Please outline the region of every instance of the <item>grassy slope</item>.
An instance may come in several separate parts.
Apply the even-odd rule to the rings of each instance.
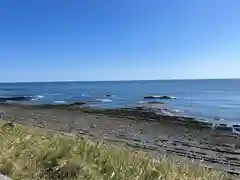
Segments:
[[[181,164],[165,159],[153,159],[142,153],[135,153],[122,148],[111,147],[102,143],[94,143],[86,139],[79,137],[74,137],[72,138],[59,135],[48,135],[36,132],[36,129],[31,129],[18,125],[13,127],[5,124],[6,125],[1,125],[0,132],[1,133],[0,140],[0,173],[7,175],[14,179],[28,180],[37,179],[69,179],[106,180],[110,179],[115,180],[150,180],[154,179],[171,180],[183,180],[194,179],[201,180],[205,179],[212,180],[224,179],[216,172],[198,167],[187,167],[187,165]]]

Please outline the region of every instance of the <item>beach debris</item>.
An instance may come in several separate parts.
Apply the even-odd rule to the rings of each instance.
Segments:
[[[176,97],[172,96],[165,96],[167,95],[161,96],[157,95],[154,95],[150,96],[145,96],[144,99],[176,99]]]

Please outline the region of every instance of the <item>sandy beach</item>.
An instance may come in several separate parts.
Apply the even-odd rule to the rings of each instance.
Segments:
[[[118,146],[126,146],[132,148],[133,150],[138,149],[157,155],[166,155],[170,157],[175,157],[181,160],[191,162],[194,158],[196,163],[200,163],[204,166],[226,171],[232,174],[236,174],[240,173],[240,143],[238,135],[234,134],[225,127],[212,129],[211,124],[197,121],[193,119],[158,115],[148,112],[144,112],[140,110],[118,109],[107,110],[81,109],[69,106],[54,106],[48,105],[34,106],[7,104],[2,103],[0,106],[3,120],[47,129],[68,134],[76,134],[85,135],[94,139],[103,140]]]

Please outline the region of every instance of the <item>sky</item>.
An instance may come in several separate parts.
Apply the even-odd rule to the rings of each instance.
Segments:
[[[45,81],[87,81],[110,80],[137,80],[170,79],[240,78],[240,0],[234,0],[133,0],[32,0],[0,0],[0,82]]]

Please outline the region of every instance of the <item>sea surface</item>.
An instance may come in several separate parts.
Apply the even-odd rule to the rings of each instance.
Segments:
[[[33,83],[0,83],[0,101],[7,102],[34,104],[57,104],[78,102],[85,101],[91,101],[91,106],[94,107],[108,108],[129,107],[134,107],[147,101],[143,96],[156,95],[164,95],[175,96],[176,100],[164,100],[168,102],[167,107],[168,108],[182,112],[186,115],[201,118],[212,120],[226,121],[230,124],[240,124],[240,80],[228,80],[176,80],[142,81],[120,81],[98,82],[55,82]]]

